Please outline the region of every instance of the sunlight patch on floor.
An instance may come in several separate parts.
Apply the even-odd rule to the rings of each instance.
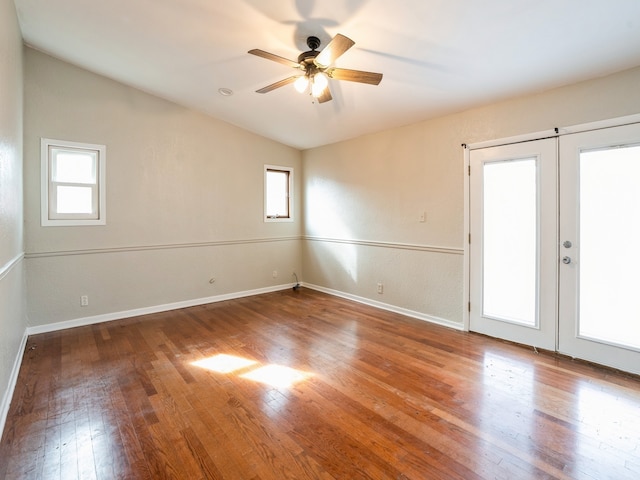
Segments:
[[[256,364],[258,362],[241,357],[225,354],[219,354],[192,363],[192,365],[204,368],[220,373],[231,373],[237,370],[240,370]]]
[[[241,357],[227,354],[219,354],[190,363],[192,365],[223,374],[230,374],[251,367],[257,367],[249,371],[240,375],[241,378],[247,379],[272,386],[278,388],[286,388],[305,380],[313,375],[311,373],[305,372],[286,366],[272,364],[264,366],[257,365],[259,362]]]
[[[296,383],[303,381],[310,377],[312,375],[289,367],[277,365],[268,365],[241,375],[241,377],[276,387],[289,387]]]

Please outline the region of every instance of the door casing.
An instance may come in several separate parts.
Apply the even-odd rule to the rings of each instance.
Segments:
[[[500,139],[470,144],[462,144],[464,155],[464,172],[465,176],[464,187],[464,246],[463,327],[466,331],[470,331],[471,291],[471,259],[470,236],[471,229],[470,222],[471,201],[470,186],[471,173],[470,154],[473,150],[490,147],[513,144],[553,137],[562,137],[566,135],[634,124],[640,124],[640,113],[628,116],[558,128]],[[606,354],[590,361],[632,372],[640,375],[640,363],[637,352],[630,352],[623,355],[625,357],[631,356],[631,363],[639,366],[635,368],[622,367],[615,357],[612,362],[610,357]],[[571,356],[578,356],[568,351],[556,344],[556,351]],[[560,241],[560,229],[558,224],[556,237],[558,242]],[[625,359],[624,365],[629,365],[629,358]],[[560,327],[556,319],[556,330]],[[559,342],[560,331],[556,336]],[[558,244],[558,254],[560,249]]]

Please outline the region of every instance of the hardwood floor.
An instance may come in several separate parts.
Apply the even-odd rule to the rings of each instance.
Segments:
[[[237,479],[241,480],[296,479],[539,479],[543,478],[640,479],[640,379],[476,335],[440,327],[306,289],[245,298],[30,337],[0,447],[0,479]],[[293,383],[288,387],[286,374],[294,374]]]

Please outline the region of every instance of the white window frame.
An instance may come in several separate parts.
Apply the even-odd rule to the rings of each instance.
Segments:
[[[75,142],[45,138],[41,138],[41,226],[83,226],[106,225],[106,146],[102,145]],[[94,192],[93,196],[96,203],[95,208],[96,213],[88,214],[56,214],[51,211],[56,202],[54,183],[52,177],[52,158],[51,153],[52,149],[86,152],[96,156],[96,183],[92,185]]]
[[[269,165],[264,165],[264,222],[294,222],[294,212],[293,208],[294,202],[294,192],[293,188],[294,182],[294,171],[293,167]],[[288,173],[288,208],[289,216],[287,217],[269,216],[267,212],[267,173],[270,171],[280,171]]]

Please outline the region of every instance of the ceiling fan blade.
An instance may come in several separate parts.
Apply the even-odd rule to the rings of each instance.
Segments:
[[[329,101],[332,100],[332,96],[328,85],[323,91],[321,95],[317,98],[318,103],[324,103]]]
[[[331,68],[324,71],[328,77],[337,80],[342,80],[377,85],[381,82],[384,74],[363,71],[338,68]]]
[[[294,76],[287,78],[274,83],[255,91],[258,93],[267,93],[271,91],[291,83],[295,82],[299,77],[297,76]]]
[[[356,43],[344,35],[337,34],[321,52],[315,57],[314,61],[315,65],[321,68],[326,68],[332,64],[344,53]]]
[[[300,64],[291,60],[279,56],[259,49],[251,49],[248,53],[270,60],[295,68],[300,69]]]

